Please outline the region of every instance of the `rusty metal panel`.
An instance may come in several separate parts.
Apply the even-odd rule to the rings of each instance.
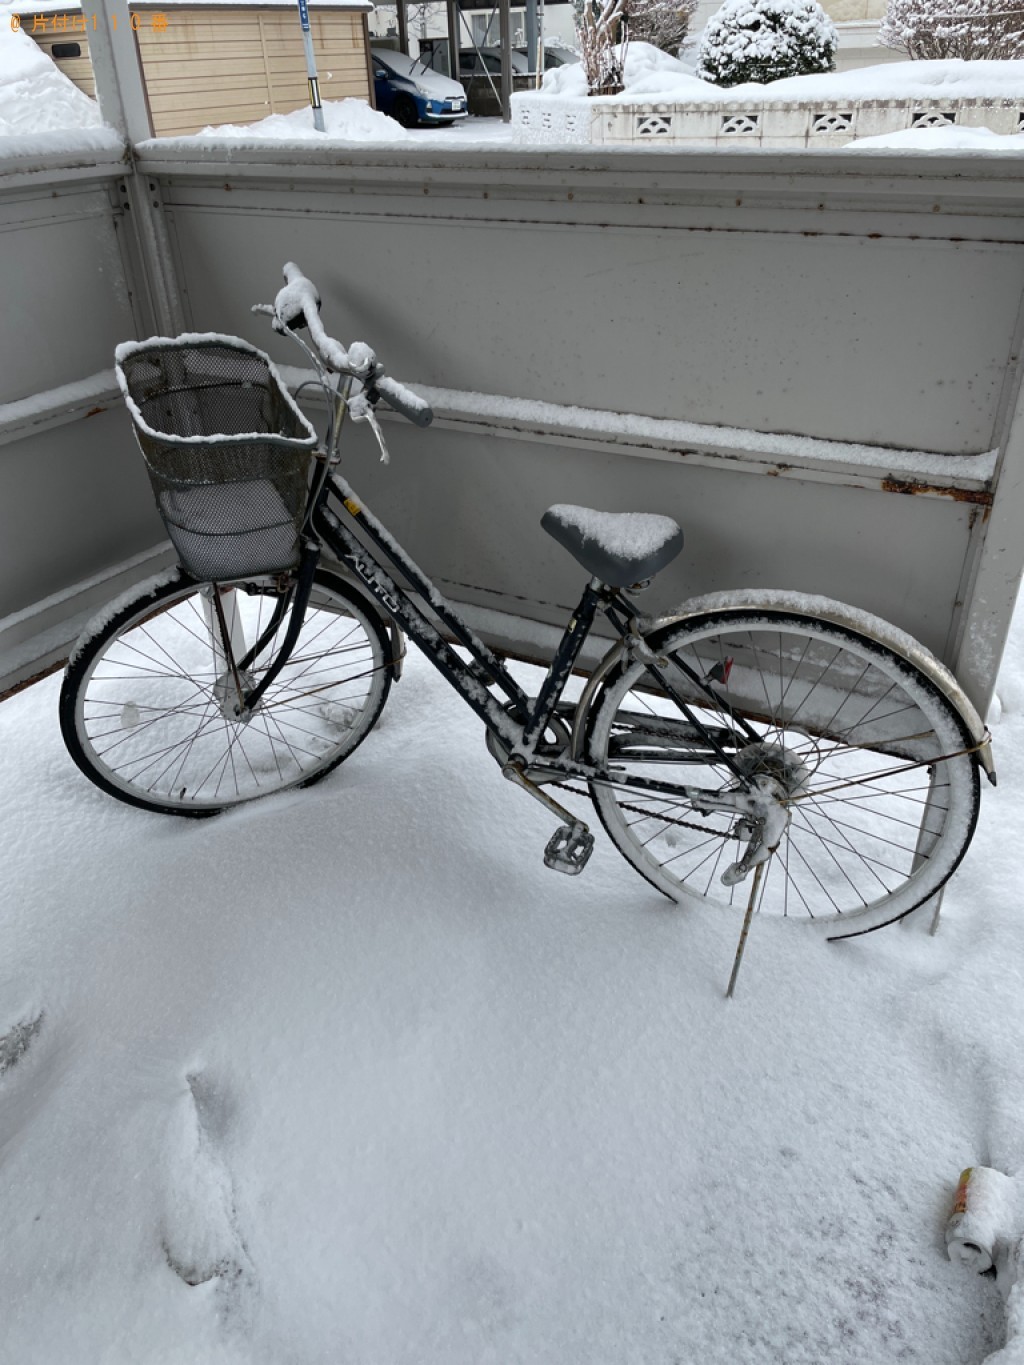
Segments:
[[[3,305],[4,363],[0,370],[0,404],[81,379],[112,364],[113,347],[136,326],[119,241],[109,182],[85,183],[55,175],[38,184],[4,192],[0,175],[0,234],[4,256]]]
[[[1017,406],[1024,267],[1024,218],[1011,167],[998,158],[763,154],[435,152],[419,161],[404,152],[304,148],[301,165],[286,149],[195,150],[151,141],[140,146],[141,170],[167,241],[158,268],[174,274],[186,325],[247,335],[287,364],[299,358],[248,311],[274,294],[285,259],[296,259],[322,288],[325,322],[344,340],[367,339],[399,378],[433,387],[441,418],[426,435],[389,422],[396,460],[383,470],[357,434],[351,446],[352,480],[453,597],[539,621],[556,621],[577,593],[578,569],[538,528],[539,515],[551,501],[673,513],[687,530],[686,551],[649,594],[652,611],[704,589],[763,585],[818,591],[879,613],[914,633],[959,670],[979,707],[990,693],[1024,557],[1015,528],[1024,509],[1024,430]],[[127,554],[124,526],[107,543]]]
[[[583,155],[544,163],[509,156],[505,171],[478,155],[425,166],[380,155],[348,166],[291,168],[286,185],[262,157],[248,166],[188,163],[149,144],[150,170],[161,178],[191,323],[255,334],[247,305],[272,295],[283,259],[296,258],[324,292],[324,317],[345,341],[359,336],[377,347],[394,374],[447,391],[453,409],[426,437],[390,426],[398,453],[393,470],[382,471],[367,457],[355,481],[455,597],[551,621],[575,594],[575,568],[537,529],[540,514],[551,501],[672,512],[688,528],[688,549],[652,592],[653,607],[708,589],[760,585],[819,591],[876,612],[918,634],[946,661],[960,663],[971,590],[986,552],[998,449],[1006,448],[1019,372],[1024,224],[1003,172],[923,176],[898,157],[853,167],[839,158]],[[973,697],[983,706],[992,680],[992,657],[984,669],[967,667]],[[1000,649],[1012,599],[1004,592],[993,619]],[[690,434],[676,442],[651,435],[660,420]],[[600,426],[624,422],[626,451]],[[268,340],[277,359],[295,362],[277,339]]]

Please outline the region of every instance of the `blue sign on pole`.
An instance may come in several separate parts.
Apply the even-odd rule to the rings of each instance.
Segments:
[[[315,128],[321,132],[325,131],[325,125],[319,90],[310,25],[307,0],[298,0],[298,6],[306,61],[310,101],[312,108]]]

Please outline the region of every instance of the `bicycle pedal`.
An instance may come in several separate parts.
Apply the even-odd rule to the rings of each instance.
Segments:
[[[547,843],[544,854],[544,862],[547,867],[569,875],[577,875],[582,871],[590,857],[594,846],[594,836],[584,824],[566,825],[558,827]]]

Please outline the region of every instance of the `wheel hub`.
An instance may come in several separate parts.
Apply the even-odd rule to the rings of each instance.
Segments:
[[[244,694],[254,690],[255,683],[252,673],[244,668],[236,673],[232,671],[226,671],[217,678],[212,689],[212,695],[221,713],[227,720],[239,723],[246,723],[251,719],[253,712],[248,709],[242,710],[239,695],[239,683]]]
[[[771,778],[780,787],[787,798],[802,792],[811,776],[810,770],[798,756],[781,745],[762,741],[750,745],[738,752],[734,760],[735,765],[742,777],[749,780],[759,777]]]

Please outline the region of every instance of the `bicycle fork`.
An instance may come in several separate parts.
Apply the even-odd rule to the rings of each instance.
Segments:
[[[203,608],[214,661],[214,694],[226,719],[247,723],[252,717],[264,695],[290,658],[302,627],[320,554],[320,543],[308,536],[303,544],[294,584],[288,594],[282,594],[281,609],[274,612],[269,624],[252,646],[248,646],[238,607],[236,587],[223,589],[213,583],[202,589]],[[290,599],[291,612],[283,639],[260,681],[254,686],[252,667],[276,635]]]

